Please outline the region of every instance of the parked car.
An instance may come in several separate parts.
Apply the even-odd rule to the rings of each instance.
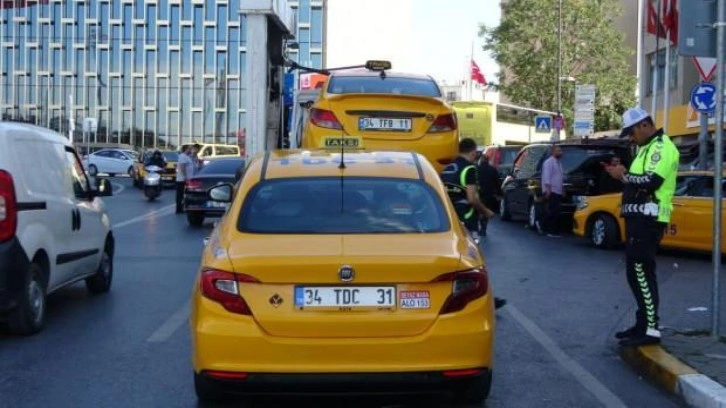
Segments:
[[[105,205],[99,197],[112,195],[112,188],[108,179],[97,179],[93,182],[87,177],[80,160],[68,139],[48,129],[26,124],[6,122],[0,124],[0,320],[4,321],[13,333],[27,335],[41,331],[46,319],[46,296],[64,287],[84,280],[90,293],[103,293],[110,290],[113,274],[114,239]]]
[[[666,247],[704,251],[712,251],[713,227],[713,219],[714,171],[709,171],[679,172],[673,203],[673,210],[670,222],[660,246]],[[611,194],[595,197],[576,197],[577,209],[574,216],[573,232],[579,236],[588,237],[593,246],[601,248],[611,248],[625,242],[624,218],[620,218],[621,194]],[[722,231],[722,252],[726,252],[726,231]],[[722,223],[726,224],[726,213],[722,213]],[[726,203],[722,198],[722,205]]]
[[[114,149],[105,149],[92,153],[84,157],[84,166],[92,177],[102,173],[107,174],[112,177],[118,174],[126,174],[133,177],[133,166],[137,156],[136,152],[130,150]]]
[[[188,223],[193,226],[199,226],[203,224],[205,218],[212,217],[220,217],[225,213],[229,205],[211,200],[208,193],[209,190],[217,185],[226,183],[235,184],[241,178],[245,163],[245,159],[241,157],[219,157],[221,158],[210,159],[206,165],[196,174],[185,182],[184,209],[187,216]]]
[[[627,141],[611,140],[594,140],[590,141],[560,143],[562,150],[561,162],[565,176],[564,184],[565,190],[562,206],[562,216],[569,220],[575,210],[574,196],[588,196],[601,194],[600,181],[604,177],[605,171],[601,164],[614,156],[619,157],[624,165],[628,166],[632,159],[631,147]],[[534,228],[539,212],[538,199],[541,195],[541,179],[543,162],[550,156],[552,143],[526,145],[518,154],[514,162],[512,171],[506,178],[502,186],[503,196],[500,206],[500,215],[502,219],[509,220],[515,217],[527,219],[530,226]]]

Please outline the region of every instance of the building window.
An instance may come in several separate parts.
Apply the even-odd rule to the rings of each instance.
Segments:
[[[661,93],[665,83],[665,68],[666,52],[664,48],[657,53],[657,82],[658,91]],[[669,84],[670,89],[675,89],[678,81],[678,55],[677,50],[672,49],[671,52],[669,64],[670,73]],[[656,70],[656,62],[655,53],[651,53],[648,57],[649,65],[649,74],[647,84],[647,95],[653,95],[653,80]]]

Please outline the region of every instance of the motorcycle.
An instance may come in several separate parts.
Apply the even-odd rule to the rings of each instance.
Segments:
[[[144,194],[148,201],[152,201],[161,195],[163,187],[161,178],[161,174],[162,168],[158,166],[153,165],[145,166],[146,174],[143,180],[143,188]]]

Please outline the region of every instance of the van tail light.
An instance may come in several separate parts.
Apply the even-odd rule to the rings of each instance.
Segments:
[[[427,133],[436,133],[447,132],[452,131],[457,129],[458,125],[456,117],[454,114],[445,114],[437,117],[437,118],[428,130]]]
[[[481,267],[466,271],[447,273],[436,278],[431,282],[452,282],[452,292],[445,302],[440,312],[441,315],[457,312],[463,310],[469,303],[486,295],[489,287],[488,274],[485,267]]]
[[[199,180],[189,179],[191,180],[187,180],[186,185],[186,189],[190,191],[203,191],[203,182]]]
[[[17,227],[17,205],[13,179],[9,173],[3,170],[0,170],[0,242],[4,242],[10,240],[15,236]]]
[[[234,313],[244,315],[252,315],[251,310],[246,302],[242,297],[240,293],[240,284],[260,283],[257,279],[247,275],[212,269],[206,269],[202,271],[200,281],[200,288],[203,296],[220,304],[228,311]]]
[[[333,112],[331,111],[314,108],[310,110],[310,119],[312,123],[316,126],[324,128],[335,129],[342,129],[342,126]]]

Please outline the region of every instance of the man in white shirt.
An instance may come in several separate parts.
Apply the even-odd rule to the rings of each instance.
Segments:
[[[179,156],[177,164],[176,177],[176,213],[179,214],[183,213],[183,203],[185,186],[186,182],[194,173],[194,165],[191,157],[193,149],[192,145],[186,145],[182,147],[182,152]]]

